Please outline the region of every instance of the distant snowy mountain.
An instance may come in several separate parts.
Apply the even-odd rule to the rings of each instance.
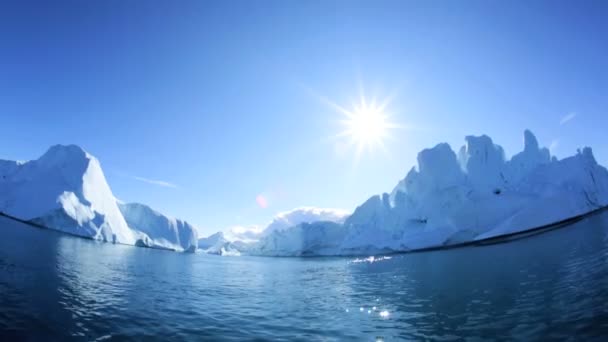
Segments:
[[[76,235],[104,241],[133,245],[168,248],[178,250],[192,250],[196,248],[196,231],[188,224],[182,221],[169,219],[142,205],[131,204],[119,206],[107,183],[99,162],[96,158],[74,145],[57,145],[52,147],[39,159],[26,162],[20,162],[0,160],[0,212],[53,229]]]
[[[608,205],[608,171],[596,162],[590,148],[580,149],[576,155],[562,160],[551,158],[548,149],[540,148],[534,135],[529,131],[524,132],[524,151],[506,161],[503,149],[486,136],[469,136],[457,155],[445,142],[418,154],[418,168],[412,168],[404,179],[398,183],[391,193],[373,196],[361,205],[341,224],[333,222],[295,223],[290,227],[286,224],[263,233],[260,241],[246,248],[246,253],[264,255],[360,255],[391,252],[450,245],[522,231],[581,215]]]

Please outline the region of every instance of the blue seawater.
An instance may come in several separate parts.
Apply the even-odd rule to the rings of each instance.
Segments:
[[[391,256],[387,259],[231,257],[179,253],[95,242],[28,226],[0,217],[0,341],[25,340],[211,340],[258,341],[411,340],[536,340],[541,339],[608,340],[608,214],[601,214],[558,230],[506,244]]]

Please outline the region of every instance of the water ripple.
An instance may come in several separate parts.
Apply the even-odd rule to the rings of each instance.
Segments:
[[[290,341],[333,340],[462,340],[512,340],[563,339],[600,340],[608,336],[608,215],[594,217],[571,227],[509,244],[447,251],[372,258],[318,258],[304,259],[240,257],[228,258],[198,254],[192,255],[97,243],[0,222],[14,237],[0,241],[0,333],[2,340],[38,339],[127,340],[267,340]],[[35,253],[23,246],[36,246]],[[12,241],[22,241],[18,247]]]

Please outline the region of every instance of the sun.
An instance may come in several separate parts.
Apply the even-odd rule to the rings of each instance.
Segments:
[[[357,157],[365,151],[373,151],[379,148],[385,150],[385,141],[391,137],[390,130],[399,126],[390,121],[390,117],[386,110],[388,100],[380,104],[374,100],[370,101],[365,99],[362,95],[358,103],[353,104],[351,111],[339,106],[335,106],[345,117],[340,122],[344,128],[337,136],[347,138],[350,145],[355,145],[357,152]]]
[[[387,120],[387,117],[379,106],[369,105],[363,103],[355,107],[353,111],[347,114],[347,119],[341,121],[345,127],[343,134],[351,138],[355,144],[372,147],[382,143],[388,132],[388,129],[392,127]]]

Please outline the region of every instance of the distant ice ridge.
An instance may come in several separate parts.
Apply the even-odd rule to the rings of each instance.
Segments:
[[[198,248],[203,252],[208,254],[225,255],[240,255],[240,251],[232,246],[231,241],[228,240],[223,232],[218,232],[205,238],[198,239]]]
[[[197,241],[196,230],[186,222],[169,218],[143,205],[137,204],[119,204],[112,193],[97,159],[76,145],[57,145],[52,147],[39,159],[26,162],[0,160],[0,212],[53,229],[98,240],[123,244],[165,248],[182,251],[192,251],[196,249]]]
[[[302,223],[310,223],[320,221],[326,221],[338,223],[343,223],[350,213],[347,211],[341,209],[329,208],[305,207],[300,207],[295,209],[277,214],[272,221],[262,233],[264,235],[268,235],[274,232],[284,231],[286,229]]]
[[[274,234],[282,235],[284,231],[301,224],[309,224],[320,221],[327,222],[342,223],[348,216],[349,212],[340,209],[309,207],[300,207],[290,211],[282,212],[276,215],[268,226],[264,229],[238,227],[234,227],[225,232],[218,232],[208,237],[199,239],[198,247],[204,252],[211,254],[225,255],[256,254],[264,254],[264,250],[259,240],[268,241],[274,241],[266,238]],[[274,246],[273,250],[282,247]],[[296,248],[300,249],[302,246],[298,245]],[[283,243],[288,242],[285,239]],[[284,248],[292,248],[286,246]]]
[[[524,133],[524,150],[506,161],[503,149],[486,136],[466,136],[464,145],[457,154],[445,142],[418,154],[418,165],[410,170],[391,192],[371,197],[342,222],[317,222],[295,223],[290,227],[283,227],[279,230],[267,229],[257,242],[248,244],[243,250],[247,254],[285,256],[316,255],[367,255],[449,245],[517,232],[584,214],[608,205],[608,171],[597,163],[589,147],[579,150],[576,155],[560,160],[551,157],[547,148],[540,148],[534,135],[528,129]]]

